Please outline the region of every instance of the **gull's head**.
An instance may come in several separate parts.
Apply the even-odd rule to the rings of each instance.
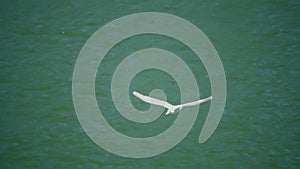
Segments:
[[[168,110],[165,114],[166,115],[170,114],[174,114],[175,112],[175,110],[169,109]]]
[[[180,111],[181,111],[182,107],[182,105],[178,105],[169,109],[168,110],[165,115],[172,114],[174,114]]]
[[[171,113],[169,109],[165,114],[166,115],[170,114]]]

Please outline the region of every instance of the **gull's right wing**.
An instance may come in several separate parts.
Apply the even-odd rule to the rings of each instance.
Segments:
[[[168,109],[172,109],[174,106],[165,101],[156,99],[154,98],[152,98],[148,96],[143,95],[135,91],[133,93],[134,97],[135,96],[143,101],[148,103],[151,104],[162,106]]]
[[[213,97],[211,96],[209,97],[208,97],[204,99],[199,100],[192,102],[187,103],[180,105],[183,107],[181,108],[185,107],[198,105],[202,103],[206,102],[210,100],[212,100]]]

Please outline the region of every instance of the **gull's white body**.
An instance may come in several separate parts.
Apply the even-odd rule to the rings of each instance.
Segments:
[[[176,112],[180,111],[181,109],[185,107],[198,105],[202,103],[206,102],[212,99],[212,96],[192,102],[187,103],[179,105],[173,105],[165,101],[152,98],[148,96],[143,95],[135,91],[134,90],[133,95],[134,95],[138,98],[145,102],[156,105],[162,106],[168,109],[168,112],[167,110],[166,115],[171,114],[169,113],[174,114]]]

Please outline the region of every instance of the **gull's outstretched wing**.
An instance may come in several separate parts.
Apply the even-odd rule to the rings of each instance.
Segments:
[[[185,107],[198,105],[202,103],[206,102],[210,100],[212,100],[213,97],[211,96],[204,99],[202,99],[195,101],[191,102],[180,105],[182,108]]]
[[[159,100],[154,98],[148,97],[150,96],[145,96],[135,91],[134,90],[133,95],[145,102],[156,105],[162,106],[168,109],[170,109],[174,108],[174,106],[165,101]]]

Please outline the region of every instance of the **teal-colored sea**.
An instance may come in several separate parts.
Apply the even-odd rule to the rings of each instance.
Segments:
[[[204,168],[209,169],[232,168],[251,169],[255,168],[272,169],[278,168],[293,169],[300,168],[300,79],[300,0],[280,0],[242,1],[224,0],[213,1],[203,0],[183,1],[177,0],[155,1],[122,0],[100,1],[92,0],[88,1],[54,0],[39,1],[3,0],[0,6],[0,129],[0,169],[51,169],[55,168],[110,169],[170,168],[199,169]],[[72,98],[72,79],[75,63],[82,47],[91,35],[106,24],[120,17],[139,12],[159,12],[171,14],[186,19],[204,32],[216,49],[223,64],[227,83],[227,96],[225,109],[220,123],[212,137],[202,144],[197,141],[209,108],[209,104],[201,104],[195,124],[183,141],[167,152],[150,158],[124,158],[108,152],[93,142],[88,136],[80,124],[75,111]],[[116,67],[127,55],[144,48],[160,48],[170,51],[179,56],[189,65],[197,80],[202,97],[210,95],[209,79],[203,65],[189,48],[178,41],[161,35],[147,34],[132,37],[121,42],[110,51],[100,64],[95,82],[97,101],[102,104],[101,110],[109,124],[119,132],[132,137],[147,137],[159,134],[170,126],[178,115],[160,117],[155,121],[148,124],[140,124],[129,121],[119,114],[112,101],[110,85],[112,76]],[[169,101],[175,104],[180,102],[178,87],[173,78],[157,70],[148,70],[137,75],[132,82],[130,91],[135,89],[148,92],[159,87],[164,91]],[[150,106],[131,96],[132,101],[138,109],[145,110]]]

